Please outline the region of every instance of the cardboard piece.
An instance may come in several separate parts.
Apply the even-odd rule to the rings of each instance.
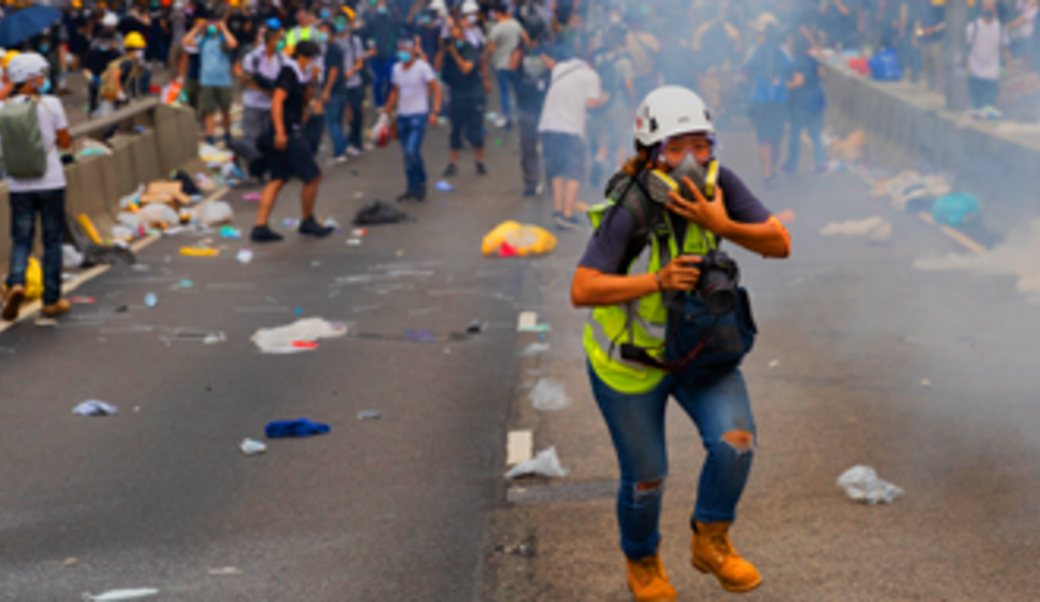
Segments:
[[[183,207],[190,205],[191,201],[190,197],[182,192],[182,183],[178,181],[156,181],[150,183],[145,193],[141,195],[140,202],[142,206],[151,203],[163,203],[168,205],[176,211]]]

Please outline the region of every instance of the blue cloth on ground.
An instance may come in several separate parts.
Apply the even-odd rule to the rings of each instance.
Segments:
[[[265,433],[268,438],[303,437],[328,433],[331,429],[329,425],[311,421],[305,418],[293,420],[274,421],[265,426]]]

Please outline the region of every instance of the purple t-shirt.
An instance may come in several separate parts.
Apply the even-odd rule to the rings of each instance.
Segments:
[[[595,235],[591,237],[584,255],[579,264],[606,274],[623,274],[627,266],[621,266],[627,247],[636,227],[635,221],[629,211],[622,209],[610,212],[609,218],[604,221]],[[719,167],[718,185],[723,192],[727,213],[731,220],[739,223],[754,224],[767,222],[772,214],[746,186],[738,176],[726,167]]]

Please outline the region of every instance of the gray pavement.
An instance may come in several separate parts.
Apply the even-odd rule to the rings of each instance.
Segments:
[[[432,193],[427,204],[407,206],[414,222],[371,229],[360,248],[346,246],[344,233],[316,242],[287,231],[286,242],[265,247],[213,237],[223,251],[218,258],[181,257],[178,248],[197,242],[188,236],[163,239],[138,255],[142,269],[115,268],[75,292],[96,297],[96,305],[80,305],[55,328],[36,327],[30,319],[0,334],[0,390],[2,395],[0,494],[0,600],[76,600],[81,592],[124,587],[159,587],[168,600],[464,600],[473,598],[488,514],[501,498],[505,419],[513,387],[517,301],[523,288],[522,263],[484,259],[479,253],[481,236],[504,219],[520,217],[545,203],[522,201],[515,142],[490,150],[491,176],[478,180],[467,156],[454,193]],[[326,172],[318,212],[346,224],[363,202],[393,198],[403,188],[399,148],[395,145]],[[297,313],[350,323],[350,337],[322,342],[318,350],[293,356],[261,355],[248,339],[256,329],[295,322]],[[271,440],[266,455],[245,458],[236,447],[244,437],[262,439],[266,422],[303,416],[331,424],[332,433],[308,440]],[[403,276],[391,286],[332,284],[340,276],[385,274],[394,269],[429,271],[428,276]],[[168,327],[224,331],[227,343],[163,342]],[[118,416],[82,419],[69,413],[74,405],[93,397],[119,406]],[[447,132],[437,129],[426,142],[431,176],[442,171]],[[236,224],[247,233],[256,207],[235,190],[226,197],[236,210]],[[299,215],[297,185],[280,199],[273,223]],[[489,323],[488,331],[463,341],[451,338],[475,319]],[[406,329],[429,329],[438,335],[434,343],[413,343],[402,338]],[[239,265],[233,256],[240,247],[252,247],[257,254],[251,265]],[[360,422],[356,413],[367,408],[382,411],[381,420]],[[212,576],[209,569],[230,566],[242,570],[239,576]],[[142,306],[147,292],[159,294],[158,308]],[[170,290],[182,278],[193,281],[191,290]]]

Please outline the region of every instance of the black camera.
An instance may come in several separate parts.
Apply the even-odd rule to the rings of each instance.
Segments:
[[[697,286],[696,293],[704,303],[708,312],[715,316],[724,316],[736,310],[739,298],[739,268],[736,262],[724,252],[716,249],[708,252],[696,266],[700,271],[700,278]]]

